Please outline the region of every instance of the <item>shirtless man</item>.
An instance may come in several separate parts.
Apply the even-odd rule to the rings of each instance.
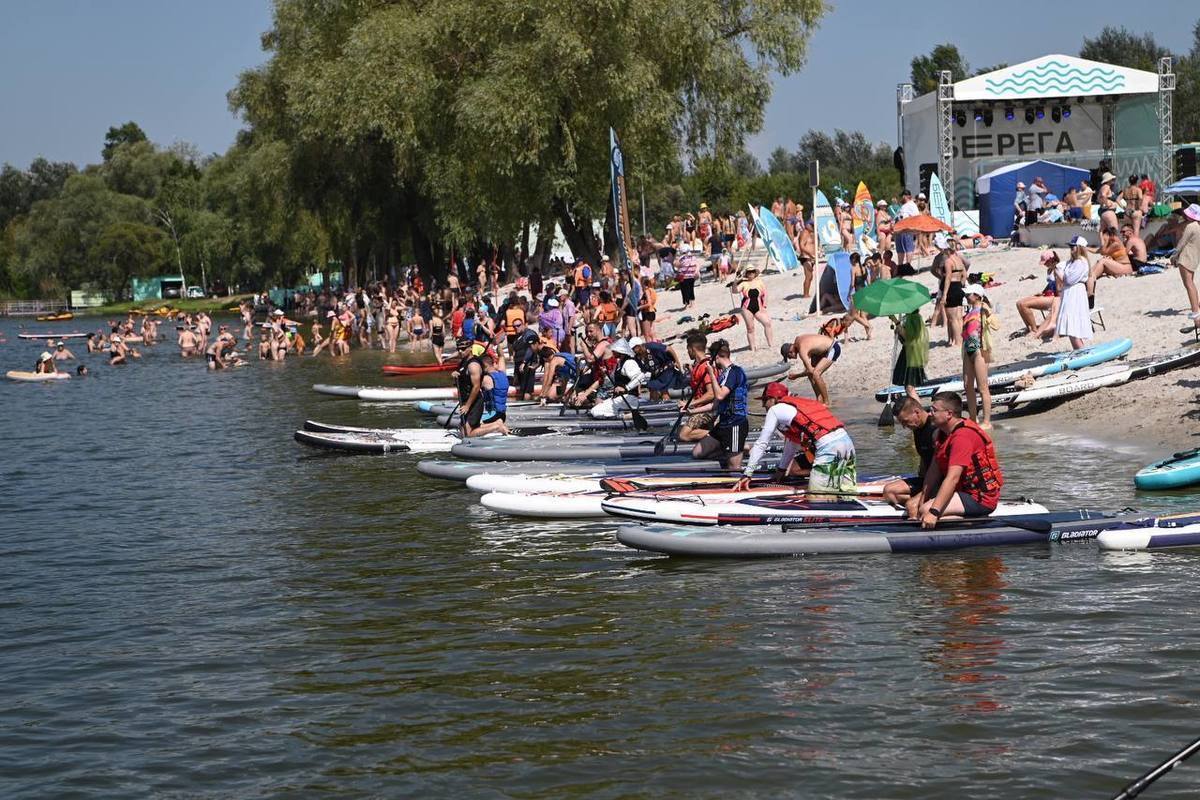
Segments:
[[[202,311],[196,315],[196,326],[199,339],[199,347],[204,350],[207,347],[209,335],[212,329],[212,318],[206,313]]]
[[[817,400],[826,405],[830,403],[828,388],[823,377],[824,373],[837,361],[841,354],[842,346],[835,338],[819,333],[798,335],[793,342],[782,346],[780,352],[786,362],[798,357],[805,368],[802,372],[789,374],[788,380],[796,380],[803,376],[808,378]]]
[[[1133,223],[1127,222],[1122,225],[1121,234],[1132,269],[1135,273],[1148,263],[1148,250],[1145,242],[1138,234]]]
[[[211,344],[205,350],[207,365],[207,370],[225,369],[229,365],[226,360],[226,356],[232,351],[235,344],[235,339],[229,331],[227,326],[221,325],[219,329],[219,334]]]
[[[323,335],[323,327],[319,319],[314,319],[310,329],[313,343],[314,344],[313,355],[315,356],[330,345],[330,338]],[[328,311],[326,317],[332,317],[336,316],[334,312]]]
[[[807,298],[811,296],[811,288],[813,280],[816,257],[815,239],[813,222],[809,220],[804,223],[797,238],[797,249],[800,261],[804,271],[804,281],[802,297]]]
[[[187,358],[197,355],[201,352],[200,341],[194,329],[186,324],[181,329],[178,336],[177,342],[180,348],[180,354],[182,358]]]

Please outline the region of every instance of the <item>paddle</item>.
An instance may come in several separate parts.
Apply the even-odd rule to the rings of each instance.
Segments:
[[[684,415],[690,406],[694,395],[690,395],[687,401],[680,411],[675,421],[667,434],[662,437],[654,446],[653,453],[656,456],[660,456],[664,453],[666,442],[673,439],[679,428]]]
[[[627,409],[631,412],[631,416],[633,421],[635,430],[640,431],[648,430],[650,426],[644,415],[630,404],[627,394],[622,393],[621,397]]]
[[[1128,800],[1137,796],[1148,786],[1170,771],[1200,750],[1200,739],[1196,739],[1174,754],[1169,758],[1128,785],[1118,794],[1114,796],[1112,800]]]
[[[886,400],[877,423],[878,427],[890,427],[894,426],[894,417],[892,395],[889,393],[887,400]]]
[[[456,404],[453,410],[447,415],[446,422],[443,426],[444,430],[449,430],[450,424],[453,420],[455,415],[458,414],[461,408],[461,400],[456,403]]]

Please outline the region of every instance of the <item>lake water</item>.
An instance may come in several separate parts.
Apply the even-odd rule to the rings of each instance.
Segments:
[[[823,557],[759,562],[672,560],[639,554],[617,545],[611,524],[513,522],[481,509],[464,487],[417,475],[409,455],[347,457],[311,452],[290,438],[305,418],[374,426],[415,423],[412,411],[317,396],[311,383],[379,383],[380,353],[357,353],[349,364],[309,358],[212,374],[162,344],[126,368],[113,368],[73,347],[98,376],[54,385],[0,383],[0,793],[5,797],[721,796],[868,798],[1106,797],[1200,733],[1195,605],[1200,598],[1200,553],[1103,554],[1091,543],[912,556]],[[998,438],[1010,489],[1054,507],[1185,508],[1196,498],[1135,494],[1130,475],[1157,454],[1056,431],[1001,428]],[[907,432],[876,429],[871,404],[844,404],[866,473],[912,468]],[[17,321],[0,320],[0,365],[29,370],[41,348],[16,340]],[[1195,797],[1200,789],[1200,761],[1159,781],[1146,797]]]

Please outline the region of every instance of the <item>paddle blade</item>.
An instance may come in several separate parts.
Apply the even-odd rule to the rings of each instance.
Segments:
[[[894,426],[894,415],[891,403],[885,404],[878,420],[878,427],[889,427]]]
[[[631,413],[635,429],[638,431],[644,431],[649,429],[649,424],[645,416],[638,410],[634,409]]]

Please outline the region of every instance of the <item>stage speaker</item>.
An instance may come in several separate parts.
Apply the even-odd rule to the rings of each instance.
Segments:
[[[925,194],[928,198],[930,183],[930,176],[938,173],[938,165],[935,163],[924,163],[919,166],[919,182],[920,180],[919,192]]]
[[[1190,146],[1177,149],[1175,153],[1175,176],[1176,180],[1196,176],[1198,173],[1198,155],[1196,146]]]

